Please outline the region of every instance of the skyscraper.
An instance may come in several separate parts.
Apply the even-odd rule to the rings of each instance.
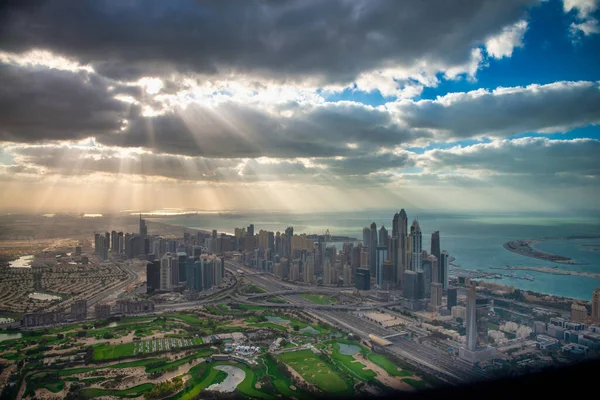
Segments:
[[[439,231],[435,231],[431,236],[431,249],[430,253],[436,257],[439,261],[441,255],[440,246],[440,238]],[[436,278],[436,282],[442,282],[442,281],[439,276]]]
[[[403,276],[403,291],[404,297],[409,300],[413,301],[418,299],[417,279],[417,272],[410,270],[405,270]]]
[[[323,275],[323,284],[328,285],[332,283],[332,276],[333,272],[332,269],[332,265],[328,256],[325,260],[324,264]]]
[[[363,246],[370,246],[371,241],[370,239],[371,235],[371,231],[369,227],[364,227],[363,230]]]
[[[404,209],[401,209],[399,214],[398,229],[398,258],[397,262],[398,274],[398,279],[402,281],[404,272],[408,267],[408,253],[407,249],[408,245],[407,235],[408,225],[408,220],[407,215]]]
[[[147,236],[147,229],[146,224],[144,218],[143,220],[140,213],[139,222],[139,235],[140,235],[142,242]]]
[[[179,261],[178,257],[176,253],[171,253],[169,256],[169,263],[171,279],[171,286],[175,286],[179,284]]]
[[[352,268],[350,264],[348,263],[346,263],[343,268],[343,276],[344,286],[350,286],[352,283]]]
[[[384,225],[382,225],[379,230],[379,234],[378,245],[381,247],[385,246],[386,248],[387,246],[388,236],[388,232]]]
[[[457,292],[458,292],[457,288],[450,288],[448,289],[447,308],[450,310],[455,306],[458,304],[457,301]]]
[[[417,220],[414,220],[411,227],[410,238],[412,250],[411,261],[411,270],[416,271],[422,268],[422,236],[421,229]]]
[[[247,236],[254,236],[254,226],[255,225],[251,224],[249,226],[248,224],[247,231]]]
[[[443,287],[443,289],[448,289],[449,280],[448,275],[449,256],[446,250],[444,250],[441,254],[439,259],[438,260],[438,267],[440,278],[440,283],[442,283]]]
[[[187,261],[188,257],[186,252],[179,252],[177,253],[178,263],[178,283],[186,281],[186,274],[187,270],[186,269]]]
[[[146,268],[147,280],[146,278],[147,293],[151,293],[157,290],[160,290],[160,260],[156,259],[147,262]]]
[[[381,247],[377,247],[376,260],[376,273],[375,273],[377,285],[382,286],[383,284],[383,266],[384,262],[388,260],[387,253],[387,247],[385,247],[379,246]]]
[[[592,319],[592,322],[597,324],[600,323],[600,287],[598,287],[594,289],[592,296],[592,311],[591,315]]]
[[[358,268],[355,277],[355,287],[360,290],[370,290],[370,269]]]
[[[431,282],[434,282],[441,283],[438,263],[438,259],[434,254],[427,256],[427,260],[429,264],[431,278]]]
[[[313,256],[308,256],[304,264],[303,279],[304,283],[312,283],[314,280],[314,261]]]
[[[466,341],[467,349],[474,352],[477,348],[477,320],[476,297],[476,282],[471,282],[467,289],[466,310]]]
[[[400,217],[398,213],[395,213],[393,217],[392,226],[391,249],[390,259],[393,265],[393,280],[395,284],[398,284],[401,280],[399,264],[399,245],[400,241],[399,236],[399,229]]]
[[[165,253],[162,257],[160,261],[160,291],[167,291],[171,290],[172,286],[170,263],[170,253]]]
[[[430,285],[430,291],[431,295],[430,300],[430,305],[434,308],[441,306],[442,302],[442,286],[440,283],[436,282],[432,282]]]
[[[370,269],[371,275],[374,276],[376,272],[377,244],[378,244],[377,237],[377,227],[374,221],[370,227]]]

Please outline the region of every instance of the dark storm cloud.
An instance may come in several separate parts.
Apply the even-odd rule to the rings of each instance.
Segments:
[[[393,146],[424,136],[410,132],[397,126],[388,111],[348,102],[330,103],[317,106],[308,111],[299,111],[291,117],[286,117],[261,110],[254,106],[240,104],[233,101],[226,101],[215,106],[191,105],[186,109],[160,116],[133,120],[129,128],[121,133],[100,137],[100,143],[125,147],[144,147],[156,152],[228,158],[265,156],[270,157],[323,157],[365,154],[384,146]],[[347,143],[354,143],[359,147],[355,149],[348,147]]]
[[[261,1],[257,0],[231,1],[160,1],[104,1],[59,1],[35,2],[35,6],[8,7],[3,17],[4,24],[0,29],[0,47],[8,51],[21,52],[35,47],[54,51],[93,65],[99,73],[112,77],[129,78],[151,75],[162,75],[169,71],[211,73],[223,70],[251,72],[280,78],[314,76],[325,82],[350,82],[362,71],[389,66],[412,66],[418,59],[444,66],[465,64],[469,59],[473,47],[522,17],[529,6],[538,4],[540,0],[435,0],[391,1],[369,0],[356,1],[334,0]]]
[[[118,130],[123,119],[136,114],[136,108],[114,99],[114,94],[108,92],[108,86],[104,79],[90,73],[82,71],[76,73],[54,69],[21,67],[0,63],[0,141],[31,142],[39,141],[83,138],[93,135],[100,135]]]
[[[424,100],[415,102],[407,100],[392,104],[391,109],[397,111],[400,118],[412,128],[433,129],[441,131],[442,138],[466,138],[477,136],[504,137],[525,132],[546,132],[567,131],[573,128],[600,123],[600,85],[596,82],[560,82],[544,85],[532,85],[527,87],[501,88],[491,92],[485,90],[463,93],[452,93],[435,100]]]

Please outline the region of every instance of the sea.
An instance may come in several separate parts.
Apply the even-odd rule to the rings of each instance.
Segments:
[[[600,215],[569,215],[534,213],[516,213],[434,212],[406,210],[409,218],[409,229],[413,220],[418,220],[423,234],[423,249],[430,251],[430,236],[435,231],[440,231],[441,248],[456,259],[452,262],[464,270],[504,273],[514,273],[517,277],[530,276],[535,280],[527,280],[507,277],[489,280],[500,284],[547,294],[590,301],[593,289],[600,286],[600,279],[578,276],[553,275],[534,271],[498,271],[492,267],[518,266],[549,267],[585,272],[600,273]],[[216,228],[218,232],[233,233],[236,227],[242,228],[254,223],[255,233],[262,229],[281,233],[289,226],[294,227],[294,233],[323,234],[327,231],[334,236],[345,236],[362,240],[362,229],[375,221],[378,231],[383,224],[391,235],[393,214],[400,210],[367,210],[369,211],[296,213],[255,211],[201,212],[194,214],[158,216],[154,215],[146,219],[209,231]],[[516,254],[502,248],[505,242],[518,239],[538,239],[549,238],[533,246],[540,251],[569,257],[581,264],[575,265],[558,264]],[[566,239],[573,236],[586,236],[586,239]],[[337,242],[336,246],[339,250],[342,244]]]

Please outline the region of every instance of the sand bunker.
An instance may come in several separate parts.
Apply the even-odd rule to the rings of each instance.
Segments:
[[[210,390],[225,393],[230,393],[234,391],[237,387],[245,378],[246,374],[242,369],[233,366],[225,365],[220,365],[213,368],[220,370],[228,374],[224,381],[220,383],[210,385],[206,390]]]

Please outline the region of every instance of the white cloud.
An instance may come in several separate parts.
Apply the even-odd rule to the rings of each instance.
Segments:
[[[511,57],[515,48],[524,46],[523,39],[528,27],[527,21],[521,20],[510,26],[504,27],[501,33],[488,39],[485,44],[486,50],[489,55],[494,58],[499,59],[506,57]]]
[[[574,10],[579,18],[586,18],[598,8],[599,2],[598,0],[563,0],[563,8],[565,13],[568,13]]]
[[[572,36],[576,36],[580,33],[583,33],[584,36],[588,36],[592,34],[599,33],[600,31],[600,27],[598,21],[595,19],[591,18],[579,23],[571,23],[570,28],[570,32]]]
[[[572,12],[575,14],[575,21],[570,24],[569,32],[575,44],[580,40],[581,35],[588,36],[593,34],[600,33],[600,29],[598,20],[592,14],[596,12],[600,4],[600,0],[563,0],[563,6],[564,12],[568,14]]]

